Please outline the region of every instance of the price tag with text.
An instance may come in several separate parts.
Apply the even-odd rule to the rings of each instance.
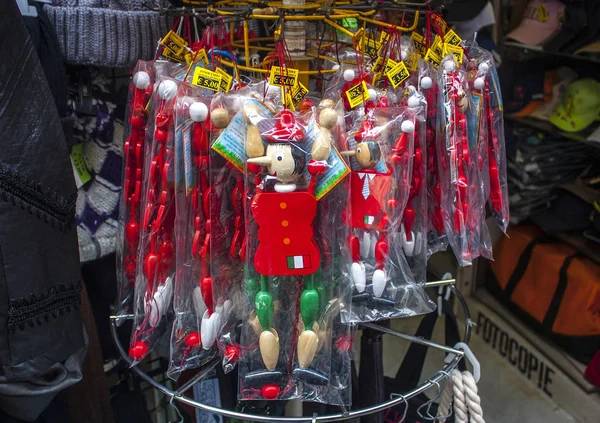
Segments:
[[[410,76],[410,74],[404,62],[402,61],[395,66],[386,73],[386,77],[387,76],[393,88],[396,88],[404,81]]]
[[[444,44],[444,56],[448,54],[448,53],[452,53],[454,56],[458,64],[462,64],[464,53],[463,48],[459,46],[456,46],[448,44]]]
[[[192,80],[192,84],[215,92],[219,91],[221,85],[222,77],[219,73],[210,71],[210,70],[199,67],[196,67]]]
[[[397,62],[392,59],[388,59],[385,65],[385,67],[383,73],[386,74],[395,66],[399,63]]]
[[[463,40],[452,30],[450,30],[444,37],[444,42],[451,45],[455,46],[459,46],[462,42]]]
[[[432,64],[433,64],[436,69],[438,68],[441,62],[441,57],[436,54],[435,52],[430,49],[429,49],[426,54],[424,59]]]
[[[411,37],[412,40],[419,55],[422,57],[426,54],[426,50],[425,41],[423,36],[417,32],[412,32]]]
[[[441,37],[438,35],[436,35],[430,49],[431,50],[437,55],[440,57],[443,57],[443,43]]]
[[[384,58],[380,56],[377,59],[372,66],[371,71],[374,73],[378,73],[382,71],[384,66],[384,62],[385,62]]]
[[[221,78],[220,88],[223,92],[228,93],[231,88],[233,77],[227,73],[227,72],[220,68],[218,68],[214,71],[218,74],[221,75],[222,79]]]
[[[185,61],[185,55],[181,55],[175,54],[172,50],[168,49],[164,49],[162,53],[163,56],[167,58],[176,62],[181,63]]]
[[[296,69],[284,67],[284,68],[277,66],[273,66],[270,71],[269,84],[281,87],[285,86],[288,87],[293,87],[297,84],[299,71]]]
[[[346,93],[349,102],[350,108],[354,108],[360,104],[361,104],[371,98],[370,97],[366,84],[363,80],[362,82],[350,88]]]
[[[161,41],[161,44],[167,49],[171,51],[174,55],[178,56],[182,56],[187,45],[187,43],[182,37],[178,35],[171,29]]]

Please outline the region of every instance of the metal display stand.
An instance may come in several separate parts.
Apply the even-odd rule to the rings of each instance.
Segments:
[[[368,328],[449,353],[454,354],[453,359],[434,375],[421,385],[406,393],[398,393],[390,395],[391,399],[379,404],[351,411],[320,416],[315,414],[311,417],[277,417],[256,415],[238,412],[208,405],[192,400],[184,395],[193,385],[202,379],[221,362],[221,358],[216,358],[200,369],[199,373],[178,389],[174,391],[157,382],[141,370],[137,365],[131,367],[132,361],[119,341],[117,334],[117,320],[132,319],[133,315],[122,315],[120,316],[111,316],[111,331],[115,345],[123,359],[129,364],[132,371],[157,390],[170,397],[171,401],[175,400],[187,405],[204,411],[221,415],[227,417],[257,422],[295,422],[332,422],[348,420],[382,411],[401,404],[433,387],[437,387],[441,394],[440,384],[458,364],[465,354],[463,350],[439,344],[435,342],[370,323],[365,323],[361,326]],[[465,319],[465,330],[462,343],[468,344],[471,336],[472,323],[468,306],[461,294],[455,286],[456,279],[450,279],[441,281],[427,282],[424,287],[429,288],[444,286],[448,286],[457,299],[463,311]]]

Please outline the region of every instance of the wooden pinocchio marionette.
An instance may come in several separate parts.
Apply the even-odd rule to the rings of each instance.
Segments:
[[[370,295],[366,293],[367,271],[365,262],[374,257],[375,263],[372,279],[373,295],[381,302],[389,302],[392,306],[395,300],[382,297],[387,285],[388,276],[384,270],[389,253],[388,235],[398,228],[393,228],[402,212],[397,196],[399,184],[410,184],[410,180],[402,181],[402,174],[397,170],[405,160],[415,126],[412,120],[404,120],[401,125],[401,134],[395,142],[388,160],[382,157],[382,144],[385,132],[381,129],[374,126],[374,118],[368,114],[355,135],[356,144],[353,150],[342,152],[342,155],[353,157],[356,163],[350,175],[350,201],[343,215],[345,224],[352,229],[348,242],[352,257],[351,272],[354,286],[360,297]]]
[[[325,107],[320,114],[320,131],[312,146],[308,163],[307,158],[308,153],[302,147],[306,140],[305,130],[291,111],[285,110],[276,115],[276,126],[262,135],[247,116],[255,111],[250,105],[242,109],[248,126],[248,131],[245,146],[249,165],[264,166],[275,183],[271,186],[262,182],[256,167],[256,192],[251,201],[250,209],[258,228],[258,246],[253,258],[254,267],[260,278],[260,287],[248,291],[256,293],[254,299],[256,314],[262,330],[259,337],[259,346],[262,359],[267,371],[275,371],[279,357],[279,335],[272,326],[274,303],[270,288],[269,278],[286,276],[301,277],[302,291],[300,299],[300,312],[304,328],[298,338],[297,351],[300,368],[293,371],[295,376],[315,384],[327,384],[327,377],[308,369],[316,354],[319,341],[317,323],[320,300],[316,285],[316,274],[320,267],[321,255],[313,234],[313,222],[317,209],[317,200],[315,196],[317,177],[326,170],[326,162],[331,150],[331,135],[329,131],[337,124],[337,112]],[[262,389],[264,397],[272,399],[278,397],[279,391],[276,385],[265,385]],[[311,175],[310,183],[305,190],[298,185],[306,168]],[[246,380],[251,379],[256,375],[248,374]],[[254,372],[261,378],[263,372]],[[267,144],[265,149],[263,137]]]

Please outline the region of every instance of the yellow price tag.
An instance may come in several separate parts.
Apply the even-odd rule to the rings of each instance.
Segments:
[[[448,54],[448,53],[452,53],[454,56],[458,64],[462,64],[464,53],[464,51],[462,47],[448,44],[444,44],[444,56]]]
[[[452,30],[450,30],[444,37],[444,42],[451,45],[455,46],[459,46],[461,44],[463,40]]]
[[[179,63],[186,61],[185,55],[183,55],[175,54],[172,50],[168,49],[165,48],[162,53],[163,56],[169,59]]]
[[[409,70],[414,71],[418,70],[418,63],[419,55],[415,52],[411,54],[410,54],[406,61],[406,64]]]
[[[177,56],[181,56],[184,51],[186,46],[187,46],[187,42],[183,38],[178,35],[172,30],[170,30],[161,41],[161,43],[166,49],[170,50],[173,54]]]
[[[293,87],[297,84],[299,71],[296,69],[284,67],[284,68],[277,66],[272,66],[270,72],[269,80],[269,84],[281,87],[285,86],[288,87]]]
[[[383,57],[379,56],[372,66],[371,70],[374,74],[375,73],[381,72],[384,66],[384,62],[385,62]]]
[[[386,75],[391,84],[393,88],[396,88],[404,81],[410,76],[410,74],[404,62],[402,61],[395,66],[386,73]]]
[[[361,104],[371,98],[370,97],[366,84],[363,80],[362,82],[350,88],[346,93],[350,106],[350,108],[354,108],[360,104]]]
[[[437,55],[440,57],[443,57],[443,43],[441,37],[438,35],[436,35],[430,49]]]
[[[385,67],[383,73],[386,74],[387,74],[388,71],[398,64],[398,62],[397,62],[392,59],[388,59],[385,65]]]
[[[221,68],[218,68],[214,71],[218,74],[221,75],[222,79],[221,78],[220,88],[223,92],[227,93],[230,91],[233,79],[234,78]]]
[[[299,104],[304,98],[309,91],[303,84],[299,82],[297,85],[292,88],[292,92],[291,94],[292,100],[295,105]]]
[[[193,85],[213,91],[217,92],[220,88],[222,79],[222,76],[216,72],[211,71],[200,67],[196,67],[192,81]]]
[[[423,57],[426,53],[426,51],[425,40],[423,36],[417,32],[412,32],[411,37],[415,46],[415,48],[419,56]]]
[[[425,60],[433,64],[436,69],[438,68],[441,62],[441,57],[436,54],[435,52],[430,49],[429,48],[425,56]]]

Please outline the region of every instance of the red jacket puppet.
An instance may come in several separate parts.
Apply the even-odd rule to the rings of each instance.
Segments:
[[[253,258],[254,267],[260,278],[260,286],[254,297],[256,314],[262,330],[259,339],[259,348],[264,365],[270,373],[282,375],[276,369],[279,358],[279,336],[272,324],[274,306],[268,277],[285,276],[302,276],[302,293],[300,297],[300,313],[305,327],[297,341],[297,349],[299,369],[294,370],[295,377],[319,384],[327,384],[327,377],[308,369],[317,351],[319,337],[314,328],[319,312],[319,294],[315,286],[315,274],[320,268],[321,254],[314,238],[313,223],[317,209],[317,201],[314,194],[318,175],[327,170],[325,161],[329,157],[331,146],[329,130],[336,124],[337,114],[332,109],[324,109],[320,114],[321,130],[313,144],[309,162],[307,160],[308,153],[302,147],[306,140],[305,130],[292,112],[285,110],[276,115],[276,126],[261,135],[249,116],[256,111],[250,105],[242,109],[248,128],[245,148],[248,156],[248,169],[256,175],[256,191],[251,202],[250,209],[258,228],[258,245]],[[263,397],[277,398],[279,391],[278,385],[262,385]],[[297,183],[306,167],[312,176],[307,189],[298,187]],[[246,375],[246,382],[254,385],[253,378],[264,380],[264,370]],[[265,167],[270,176],[263,181],[259,174],[260,170],[257,165]],[[263,139],[267,142],[266,150]],[[276,382],[272,377],[269,382]]]
[[[385,272],[385,264],[389,254],[388,234],[397,230],[391,227],[391,221],[398,221],[402,211],[397,197],[397,187],[401,182],[395,169],[404,161],[403,157],[407,152],[409,138],[414,130],[414,123],[410,120],[403,121],[401,125],[402,132],[394,144],[388,161],[382,158],[381,142],[385,132],[382,128],[374,128],[372,117],[366,117],[354,138],[358,142],[353,150],[343,152],[344,155],[354,157],[357,165],[353,167],[350,180],[350,203],[344,213],[344,221],[353,230],[349,238],[349,247],[351,251],[353,263],[351,269],[354,286],[359,294],[365,293],[367,277],[366,261],[371,258],[375,259],[374,271],[372,275],[373,293],[376,298],[382,297],[389,277]]]

